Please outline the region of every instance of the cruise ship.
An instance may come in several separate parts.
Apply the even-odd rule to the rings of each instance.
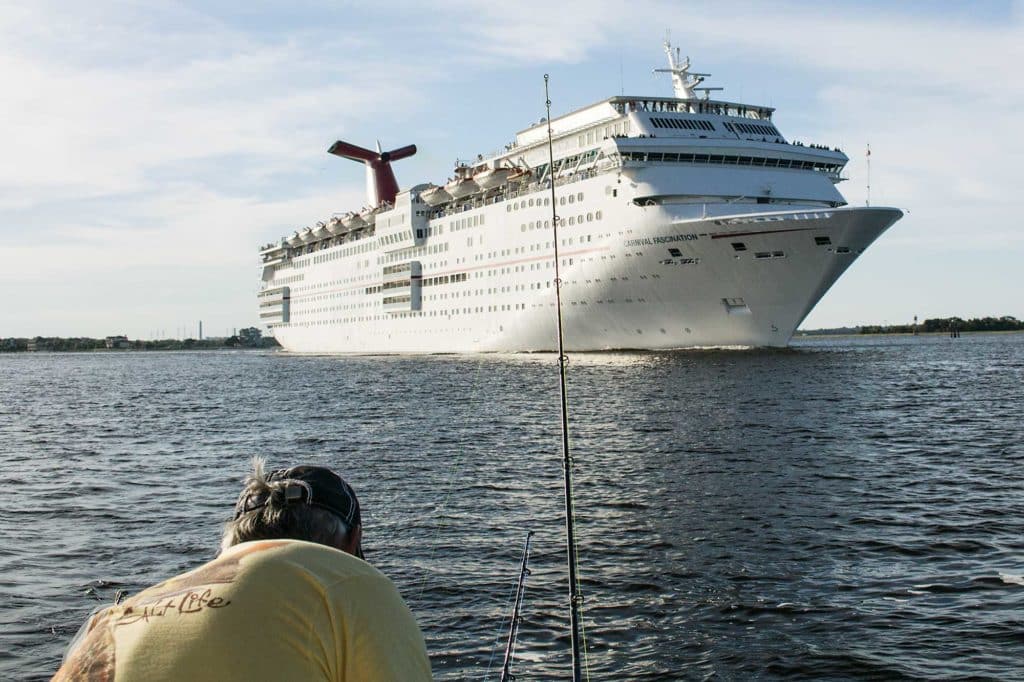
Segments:
[[[335,141],[328,153],[365,164],[368,206],[333,216],[261,248],[260,320],[287,351],[306,353],[439,353],[551,351],[556,349],[554,241],[557,233],[566,350],[785,347],[799,324],[852,262],[903,214],[897,208],[849,206],[837,188],[848,158],[841,150],[788,140],[773,123],[773,108],[711,97],[720,88],[703,85],[710,74],[692,72],[690,60],[665,42],[666,55],[674,96],[615,96],[524,129],[500,151],[458,164],[447,182],[399,188],[390,164],[417,152],[414,144],[387,152]]]

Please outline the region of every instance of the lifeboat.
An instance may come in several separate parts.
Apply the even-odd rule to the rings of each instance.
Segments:
[[[299,233],[300,238],[303,244],[307,244],[311,243],[316,240],[313,228],[307,227]]]
[[[474,181],[467,166],[460,166],[456,168],[456,176],[444,186],[444,190],[455,199],[460,199],[470,195],[479,190],[479,186]]]
[[[321,221],[317,223],[317,226],[313,230],[314,237],[318,239],[323,239],[328,238],[331,234],[326,223]]]
[[[338,235],[344,231],[344,225],[339,217],[335,216],[330,219],[327,224],[327,228],[331,235]]]
[[[289,246],[294,247],[300,246],[304,241],[297,230],[291,237],[288,237],[286,241]]]
[[[341,221],[345,228],[352,229],[358,229],[367,225],[366,221],[361,217],[360,213],[350,212],[341,217]]]
[[[487,168],[477,173],[472,176],[473,181],[482,189],[487,190],[497,187],[507,182],[511,176],[515,173],[514,169],[506,167],[496,167],[494,168]]]
[[[452,198],[443,187],[431,184],[420,192],[420,197],[422,201],[433,207],[450,201]]]
[[[365,208],[359,215],[362,221],[368,226],[374,225],[377,213],[385,209],[384,204],[375,208]]]
[[[515,168],[507,178],[507,182],[512,183],[528,181],[533,172],[528,168]]]

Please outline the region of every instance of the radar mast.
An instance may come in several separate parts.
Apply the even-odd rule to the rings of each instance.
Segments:
[[[663,44],[668,60],[669,68],[654,69],[654,73],[667,73],[671,74],[675,98],[686,100],[696,99],[695,90],[710,74],[690,72],[691,63],[688,55],[680,61],[680,47],[673,48],[667,38]],[[701,90],[708,90],[708,88],[701,88]]]

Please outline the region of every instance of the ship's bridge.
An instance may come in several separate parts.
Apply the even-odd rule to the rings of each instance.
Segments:
[[[695,116],[731,117],[739,120],[734,123],[775,129],[770,122],[775,109],[770,107],[731,102],[700,99],[685,100],[671,97],[646,97],[621,95],[610,98],[562,116],[551,119],[552,134],[555,138],[634,114],[663,114],[681,120],[687,120]],[[547,122],[542,120],[536,124],[517,133],[514,147],[525,147],[547,141]],[[781,137],[776,129],[773,135]]]

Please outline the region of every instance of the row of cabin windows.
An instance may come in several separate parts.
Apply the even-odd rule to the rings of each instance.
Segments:
[[[420,279],[422,286],[432,286],[467,281],[469,277],[468,273],[457,273],[457,274]],[[408,287],[412,285],[411,280],[401,280],[403,281],[391,282],[365,288],[364,290],[366,295],[370,295],[380,293],[385,290]]]
[[[411,280],[405,279],[407,280],[400,280],[391,282],[387,282],[382,285],[382,289],[385,290],[400,288],[407,288],[411,286]]]
[[[559,216],[560,223],[571,226],[578,224],[582,225],[584,221],[589,222],[602,219],[602,211],[599,210],[595,212],[588,212],[585,216],[582,213],[576,216]],[[521,224],[521,232],[537,229],[550,229],[550,221],[547,220],[543,221],[538,221]]]
[[[773,126],[758,124],[737,123],[725,122],[724,125],[730,132],[737,133],[737,131],[748,134],[761,135],[767,135],[779,137],[782,135]]]
[[[536,206],[550,206],[550,198],[544,196],[543,201],[541,198],[519,201],[509,203],[506,207],[507,212],[510,212],[514,210],[518,210]]]
[[[396,243],[400,241],[413,239],[413,232],[406,230],[399,233],[393,233],[395,234],[381,236],[380,240],[382,243],[387,245]]]
[[[714,125],[709,121],[700,119],[651,117],[650,119],[655,128],[669,128],[698,130],[715,131]]]
[[[377,258],[377,264],[392,263],[400,260],[418,258],[422,256],[445,252],[449,251],[449,242],[438,243],[438,244],[407,248],[394,252],[386,254]]]
[[[349,247],[329,253],[293,260],[292,267],[296,269],[337,259],[360,253],[364,253],[377,247],[374,242],[367,242],[360,245]],[[345,237],[334,237],[299,247],[294,247],[293,254],[303,250],[307,253],[334,248],[339,245],[339,241]]]
[[[612,125],[609,125],[578,135],[578,146],[581,147],[601,141],[602,136],[606,139],[613,136],[624,135],[628,135],[629,131],[629,122],[628,118]]]
[[[456,298],[460,296],[473,296],[490,295],[515,291],[525,291],[527,287],[524,283],[520,285],[472,290],[467,290],[460,293],[446,294],[440,294],[433,296],[425,296],[423,300],[446,299],[450,295]],[[350,305],[337,307],[315,308],[303,313],[294,312],[293,317],[300,317],[311,314],[326,312],[330,310],[354,309],[377,304],[371,301]],[[469,276],[465,273],[422,280],[424,285],[449,283],[448,282],[466,281]],[[384,297],[380,303],[385,305],[399,303],[407,303],[411,301],[411,294],[402,293]],[[355,321],[356,318],[347,318],[343,320],[321,320],[313,322],[301,323],[302,326]],[[529,289],[542,289],[551,287],[551,281],[529,283]],[[785,257],[781,251],[768,254],[758,252],[757,257]],[[366,295],[381,293],[381,286],[365,288]],[[502,306],[501,309],[525,309],[525,304],[515,304],[507,306]],[[566,258],[561,260],[563,265],[573,265],[574,258]],[[482,312],[482,309],[463,309],[463,313]],[[430,315],[439,314],[445,314],[443,310],[429,312]],[[500,273],[511,272],[511,268],[502,268]],[[609,280],[613,282],[619,281],[620,277],[613,277]],[[621,281],[629,281],[629,276],[622,276]],[[648,275],[640,275],[639,279],[648,279]],[[514,271],[524,271],[523,267],[517,267]],[[651,278],[658,279],[661,275],[655,274]],[[736,299],[741,306],[743,299]],[[615,303],[610,298],[606,303]],[[457,314],[460,309],[456,308],[453,312]],[[572,280],[570,284],[577,284],[576,280]],[[626,300],[627,303],[632,302],[631,298]],[[547,267],[551,267],[551,263],[546,263]],[[384,289],[393,288],[385,285]],[[638,302],[645,302],[641,297]],[[496,305],[492,310],[499,310]],[[681,253],[673,253],[675,257]],[[419,314],[427,314],[425,310]],[[601,282],[600,278],[593,281]],[[679,251],[674,248],[669,251]],[[596,301],[601,304],[606,301]],[[585,280],[589,284],[592,280]],[[586,305],[585,301],[579,303]],[[643,255],[639,253],[634,255]]]
[[[394,274],[402,272],[408,272],[412,270],[412,262],[405,262],[395,265],[383,267],[383,274],[386,275]]]
[[[525,200],[521,202],[513,202],[506,207],[507,212],[537,206],[550,206],[550,197],[544,197],[543,200],[541,198]],[[572,204],[577,201],[583,202],[584,198],[584,194],[581,192],[573,194],[561,195],[558,200],[560,205]]]
[[[815,161],[805,161],[773,158],[702,154],[668,153],[623,152],[621,155],[624,160],[658,162],[671,162],[716,164],[811,170],[837,173],[843,168],[841,164],[824,163]]]
[[[422,286],[429,286],[460,282],[468,280],[468,273],[458,273],[458,274],[426,278],[422,280]]]
[[[449,226],[452,231],[457,231],[483,225],[485,220],[484,215],[481,214],[469,216],[449,222]]]

